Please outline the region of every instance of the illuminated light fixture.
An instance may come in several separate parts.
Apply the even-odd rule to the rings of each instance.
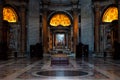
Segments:
[[[118,20],[118,8],[116,7],[109,7],[105,12],[102,18],[102,22],[111,22],[115,20]]]
[[[51,26],[55,26],[55,27],[60,25],[63,26],[70,26],[71,24],[71,22],[68,16],[64,14],[57,14],[55,15],[51,18],[50,23]]]
[[[5,7],[4,9],[3,7],[3,20],[5,20],[9,22],[13,23],[17,22],[17,18],[18,20],[16,12],[14,11],[15,10],[9,7]]]

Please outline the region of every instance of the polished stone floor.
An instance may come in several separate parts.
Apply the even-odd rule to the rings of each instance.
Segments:
[[[51,67],[51,61],[50,57],[45,57],[45,58],[40,60],[38,59],[30,59],[24,58],[16,59],[12,59],[5,61],[0,61],[0,80],[120,80],[120,60],[116,61],[111,59],[107,59],[105,60],[102,58],[95,58],[79,59],[69,58],[70,65],[52,65]]]

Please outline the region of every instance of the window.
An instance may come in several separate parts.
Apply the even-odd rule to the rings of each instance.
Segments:
[[[116,7],[109,7],[104,13],[102,18],[102,22],[112,22],[114,20],[118,20],[118,8]]]
[[[11,23],[16,22],[17,22],[17,18],[18,20],[17,15],[13,8],[8,7],[4,7],[3,10],[3,20],[5,20],[9,22],[13,22]]]
[[[68,16],[64,14],[57,14],[53,16],[50,21],[50,25],[53,26],[60,26],[58,25],[65,26],[70,26],[71,24],[70,20]]]

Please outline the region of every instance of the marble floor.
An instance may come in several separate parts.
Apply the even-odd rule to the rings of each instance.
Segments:
[[[69,64],[67,65],[52,65],[51,67],[51,61],[50,57],[45,57],[45,58],[40,60],[38,59],[30,59],[24,58],[16,59],[12,59],[5,61],[0,61],[0,80],[120,80],[120,59],[119,61],[111,60],[113,59],[108,59],[104,60],[103,58],[95,58],[79,59],[69,58]],[[59,74],[60,72],[60,75],[55,75],[58,74]],[[84,72],[86,73],[88,74],[84,74]],[[79,71],[81,72],[78,72]],[[44,72],[46,73],[43,73]],[[39,73],[41,74],[38,74]]]

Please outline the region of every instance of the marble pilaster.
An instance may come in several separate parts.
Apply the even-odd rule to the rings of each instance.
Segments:
[[[0,0],[0,60],[3,56],[1,55],[3,54],[2,51],[2,41],[3,43],[2,36],[2,32],[3,22],[2,24],[3,18],[3,13],[2,9],[3,11],[2,0]]]
[[[95,8],[95,19],[94,17],[95,24],[94,22],[95,35],[94,42],[95,40],[95,52],[99,52],[99,39],[100,41],[99,36],[99,32],[100,34],[99,30],[100,24],[99,26],[100,18],[100,8],[99,3],[96,3]]]
[[[26,49],[26,15],[25,12],[26,14],[26,9],[24,5],[22,5],[21,10],[21,53],[24,53]]]
[[[3,15],[3,11],[2,0],[0,0],[0,44],[2,41],[2,29],[3,23],[2,25]]]
[[[48,45],[48,34],[47,21],[47,13],[46,8],[43,12],[43,45],[44,53],[47,53]]]
[[[118,0],[118,41],[120,44],[120,0]]]
[[[76,8],[73,12],[73,37],[74,49],[73,49],[76,54],[76,46],[78,43],[78,13]]]

